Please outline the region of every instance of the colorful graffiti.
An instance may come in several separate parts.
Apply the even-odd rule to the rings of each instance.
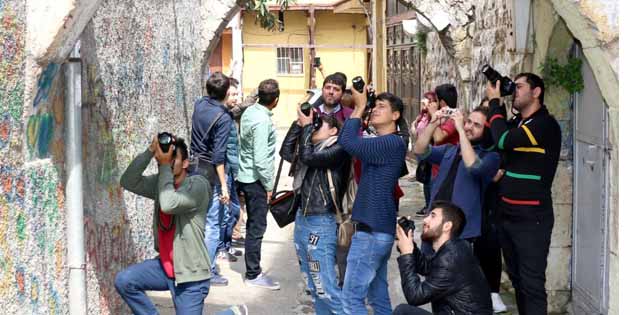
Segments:
[[[47,100],[54,80],[60,68],[60,64],[50,63],[42,73],[38,81],[37,93],[35,98],[33,102],[33,106],[36,107],[43,101]]]
[[[54,121],[53,116],[49,113],[43,113],[41,114],[36,114],[29,117],[27,125],[27,142],[30,153],[34,156],[40,158],[48,157],[50,145],[52,141],[54,133]]]

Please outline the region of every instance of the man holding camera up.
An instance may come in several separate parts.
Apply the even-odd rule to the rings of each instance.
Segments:
[[[189,176],[187,170],[189,163],[187,146],[182,138],[173,139],[169,134],[160,134],[167,139],[162,146],[155,137],[149,148],[134,159],[122,175],[120,181],[122,187],[131,192],[155,201],[153,217],[153,230],[155,250],[159,253],[159,258],[150,259],[131,266],[117,274],[115,281],[115,288],[131,309],[134,314],[157,314],[157,310],[144,291],[163,291],[170,290],[177,314],[202,314],[204,301],[209,291],[210,261],[204,242],[204,231],[209,200],[208,193],[210,186],[205,178],[197,175]],[[142,175],[153,157],[158,163],[158,174],[147,176]]]
[[[436,201],[431,206],[429,215],[423,220],[422,240],[430,243],[436,254],[428,255],[417,248],[413,241],[413,228],[405,231],[402,226],[397,225],[398,248],[401,254],[398,260],[403,291],[408,304],[399,305],[394,311],[393,315],[423,315],[432,313],[416,307],[431,302],[433,314],[462,314],[489,315],[493,313],[488,285],[467,242],[459,238],[467,223],[465,216],[462,210],[454,204],[446,201]],[[424,275],[425,281],[421,279],[420,275]]]
[[[382,93],[377,96],[371,116],[371,122],[378,136],[369,138],[361,137],[360,132],[363,114],[366,108],[367,100],[364,84],[353,84],[353,96],[355,103],[355,108],[349,120],[345,122],[338,141],[345,150],[362,163],[362,173],[357,192],[352,215],[356,230],[352,238],[347,260],[347,267],[342,294],[344,310],[347,314],[360,315],[367,315],[366,297],[377,315],[390,314],[392,310],[388,292],[387,273],[387,266],[394,240],[397,207],[394,198],[394,190],[405,163],[406,146],[402,138],[397,133],[397,124],[403,113],[403,104],[399,98],[389,93]]]
[[[229,78],[220,72],[215,72],[206,80],[206,88],[208,95],[201,98],[195,103],[192,118],[191,151],[193,155],[194,165],[192,169],[207,178],[212,187],[210,191],[212,196],[207,215],[205,234],[205,242],[213,266],[215,266],[215,261],[220,239],[220,219],[221,203],[225,204],[229,203],[229,191],[226,180],[225,168],[228,139],[232,123],[232,119],[227,109],[224,105],[227,98],[227,94],[230,84]],[[219,275],[215,268],[211,281],[211,285],[227,285],[229,280]]]
[[[274,161],[276,138],[276,131],[271,119],[272,111],[278,104],[280,92],[278,82],[272,79],[268,79],[261,82],[258,87],[258,102],[246,109],[241,118],[239,138],[240,142],[239,165],[237,183],[239,190],[243,192],[245,197],[248,219],[246,224],[245,259],[246,268],[245,283],[250,286],[254,286],[274,290],[280,290],[280,284],[263,274],[260,266],[262,239],[266,230],[268,206],[273,189]]]
[[[341,290],[338,284],[336,271],[337,231],[337,214],[341,213],[342,200],[348,183],[351,158],[337,142],[337,135],[341,128],[340,123],[332,116],[318,115],[312,110],[305,112],[298,110],[298,122],[293,124],[289,133],[295,136],[285,138],[281,152],[283,159],[292,162],[296,161],[294,155],[296,151],[295,147],[299,145],[297,161],[300,166],[294,178],[294,191],[299,192],[300,206],[295,221],[294,241],[300,265],[300,271],[305,275],[314,304],[316,314],[344,314],[341,298]]]
[[[544,104],[544,81],[538,76],[531,73],[523,73],[516,76],[513,107],[520,112],[511,120],[507,120],[505,105],[501,105],[501,97],[511,94],[511,81],[503,79],[496,81],[489,78],[486,92],[489,100],[491,131],[498,149],[505,154],[505,174],[498,184],[499,235],[508,273],[515,289],[519,315],[547,314],[547,295],[545,289],[545,273],[554,219],[551,194],[551,189],[557,166],[561,147],[561,130],[557,121],[549,112]]]
[[[414,152],[420,161],[427,161],[433,165],[439,165],[439,173],[433,182],[430,203],[440,200],[451,201],[463,209],[468,223],[462,233],[461,238],[470,239],[480,236],[481,232],[481,210],[485,189],[499,169],[500,159],[498,152],[486,152],[481,146],[484,134],[489,135],[489,131],[486,127],[488,112],[486,108],[476,107],[468,116],[465,121],[462,112],[455,110],[450,112],[445,108],[435,113],[424,131],[419,137],[414,147]],[[459,138],[459,145],[446,144],[434,147],[429,144],[434,131],[443,119],[453,119]]]

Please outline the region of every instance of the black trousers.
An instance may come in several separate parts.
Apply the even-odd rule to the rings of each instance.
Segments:
[[[534,315],[547,314],[547,295],[545,289],[547,258],[549,251],[552,230],[554,222],[553,209],[550,202],[547,206],[515,206],[499,202],[500,219],[499,230],[499,237],[509,276],[516,293],[516,298],[519,314],[524,315]]]
[[[246,267],[246,273],[245,277],[248,279],[254,279],[262,272],[260,267],[262,240],[267,226],[267,214],[268,210],[267,195],[266,191],[260,181],[252,183],[238,183],[239,190],[243,192],[246,204],[247,212],[245,251],[244,255]]]
[[[397,306],[393,313],[393,315],[431,315],[432,313],[421,308],[406,304],[402,304]]]
[[[494,293],[498,293],[500,289],[500,284],[502,268],[501,252],[501,248],[499,240],[497,226],[493,223],[491,223],[486,231],[483,231],[481,236],[474,241],[474,253],[485,276],[491,292]]]

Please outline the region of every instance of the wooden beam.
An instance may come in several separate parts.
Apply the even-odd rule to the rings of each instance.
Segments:
[[[315,55],[316,54],[315,47],[315,25],[316,21],[315,16],[315,10],[312,6],[308,11],[309,13],[308,27],[309,26],[308,34],[310,50],[309,55],[309,88],[315,88],[316,84],[315,79],[316,75],[315,70],[313,67]]]

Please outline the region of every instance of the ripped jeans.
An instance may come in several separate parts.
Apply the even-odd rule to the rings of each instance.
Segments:
[[[344,314],[341,298],[341,289],[338,285],[336,266],[337,228],[335,214],[304,216],[301,210],[298,210],[295,221],[294,240],[300,267],[300,271],[307,281],[315,307],[315,311],[317,315],[331,314]]]

